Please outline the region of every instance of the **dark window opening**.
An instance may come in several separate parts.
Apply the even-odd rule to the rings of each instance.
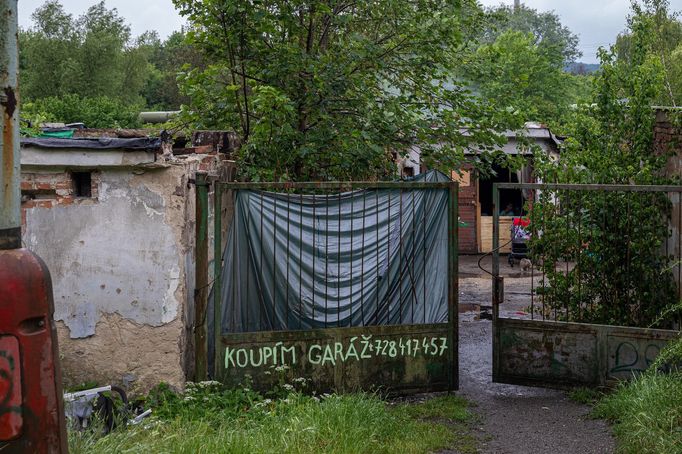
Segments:
[[[498,182],[509,182],[518,183],[518,178],[515,172],[511,172],[507,169],[494,164],[492,169],[495,174],[479,179],[479,200],[482,216],[493,216],[493,183]],[[501,189],[498,209],[500,213],[505,212],[504,214],[513,213],[513,215],[518,216],[522,214],[524,202],[521,190],[515,189]]]
[[[74,187],[74,195],[77,197],[92,197],[92,183],[91,172],[72,172],[71,175]]]
[[[407,178],[414,177],[414,168],[412,167],[404,167],[403,170],[403,177]]]

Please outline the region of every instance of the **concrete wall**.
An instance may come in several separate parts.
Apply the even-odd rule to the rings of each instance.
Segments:
[[[74,169],[69,162],[41,164],[40,159],[22,167],[24,244],[44,259],[52,275],[55,309],[64,377],[67,386],[87,381],[124,384],[129,388],[143,391],[163,380],[177,387],[183,385],[186,373],[192,370],[192,322],[194,283],[194,187],[187,183],[197,168],[215,168],[217,155],[207,157],[191,156],[164,164],[92,168],[92,197],[76,197],[70,171]],[[33,150],[29,155],[34,157],[42,152]]]

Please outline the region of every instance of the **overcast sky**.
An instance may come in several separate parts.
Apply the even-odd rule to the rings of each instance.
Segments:
[[[589,63],[597,63],[595,53],[599,46],[606,46],[614,41],[617,34],[625,28],[626,17],[629,9],[629,0],[527,0],[522,3],[541,11],[554,10],[559,16],[563,24],[580,37],[580,48],[583,53],[582,61]],[[157,30],[161,37],[165,37],[182,25],[183,21],[174,8],[171,0],[106,0],[107,7],[116,8],[131,26],[133,34],[137,35],[149,29]],[[19,24],[24,27],[30,25],[30,14],[45,0],[19,0]],[[67,11],[75,15],[80,14],[98,0],[61,0]],[[513,4],[513,0],[478,0],[486,6],[492,6],[502,3]],[[671,9],[678,11],[682,10],[682,0],[670,0]]]

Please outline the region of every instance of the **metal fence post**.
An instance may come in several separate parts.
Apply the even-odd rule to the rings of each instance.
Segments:
[[[492,262],[492,297],[493,313],[492,328],[493,332],[492,345],[493,381],[496,380],[499,369],[499,359],[497,355],[499,351],[499,334],[497,328],[497,323],[499,315],[499,307],[501,300],[503,282],[499,275],[499,188],[497,183],[493,183],[493,239],[492,245],[493,251]]]
[[[204,381],[207,376],[207,331],[206,320],[208,287],[208,191],[207,172],[196,172],[195,179],[195,207],[196,213],[195,224],[195,269],[194,320],[195,364],[194,381]]]
[[[458,294],[458,221],[457,210],[458,212],[457,199],[458,185],[455,181],[449,185],[448,192],[448,319],[450,339],[448,378],[450,391],[458,389],[458,374],[459,370],[458,365],[458,308],[457,306]]]
[[[219,364],[220,356],[221,325],[221,308],[222,286],[221,282],[222,260],[222,188],[217,180],[214,185],[214,269],[213,302],[214,358],[212,378],[215,379],[220,368]]]

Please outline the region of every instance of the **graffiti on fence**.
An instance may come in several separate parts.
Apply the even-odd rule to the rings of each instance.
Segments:
[[[320,343],[313,343],[308,345],[294,344],[287,344],[280,342],[265,346],[232,348],[228,346],[225,351],[225,369],[236,368],[293,365],[303,362],[315,365],[330,365],[335,366],[344,362],[365,360],[382,357],[395,358],[399,357],[434,356],[440,357],[444,355],[448,347],[448,341],[447,337],[398,338],[398,340],[388,339],[374,339],[372,335],[353,336],[346,341],[337,341],[324,344]]]
[[[634,373],[640,373],[647,369],[653,362],[660,352],[662,344],[660,345],[647,340],[647,342],[637,342],[637,338],[618,342],[614,353],[610,355],[610,363],[609,374],[625,373],[629,374]]]

